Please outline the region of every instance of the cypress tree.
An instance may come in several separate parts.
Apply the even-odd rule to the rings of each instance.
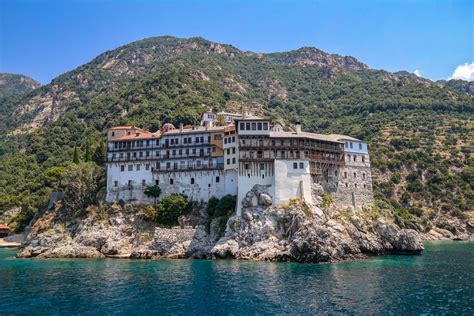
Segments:
[[[77,163],[76,164],[80,162],[79,158],[79,154],[78,149],[77,147],[74,147],[73,159],[73,163]]]

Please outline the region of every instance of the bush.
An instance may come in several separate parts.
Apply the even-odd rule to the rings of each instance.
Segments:
[[[156,221],[157,223],[167,227],[170,227],[178,225],[178,217],[186,213],[188,207],[188,203],[186,198],[182,195],[173,194],[175,195],[169,195],[159,202],[156,208]]]

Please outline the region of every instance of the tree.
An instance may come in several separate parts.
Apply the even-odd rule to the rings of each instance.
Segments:
[[[84,160],[87,162],[93,161],[92,160],[92,155],[89,142],[87,142],[86,145]]]
[[[149,186],[145,188],[144,193],[146,196],[155,198],[154,199],[154,205],[156,205],[157,198],[161,195],[161,188],[157,185],[153,185],[155,186]]]
[[[174,226],[178,224],[178,217],[184,214],[188,208],[188,202],[184,196],[182,195],[173,194],[166,197],[157,205],[157,214],[156,221],[160,224],[169,227]]]
[[[73,163],[77,163],[76,164],[80,162],[79,158],[79,154],[78,149],[77,147],[74,147],[73,158]]]
[[[97,202],[98,198],[98,194],[103,185],[103,181],[100,180],[104,178],[103,169],[93,163],[81,162],[83,163],[74,164],[68,167],[62,174],[60,181],[61,184],[60,189],[64,194],[64,205],[66,209],[75,213],[81,212],[88,206]]]
[[[106,148],[104,142],[100,142],[98,146],[96,148],[93,155],[93,161],[97,163],[98,165],[102,165],[105,164],[106,156]]]

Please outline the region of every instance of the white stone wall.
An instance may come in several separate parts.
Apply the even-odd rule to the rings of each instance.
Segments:
[[[237,170],[233,169],[231,170],[226,170],[224,171],[225,177],[225,195],[229,194],[232,195],[237,195],[238,178],[238,174]]]
[[[274,181],[274,185],[275,191],[273,199],[273,203],[277,205],[287,203],[290,199],[301,198],[310,204],[312,203],[311,186],[311,181],[309,161],[305,160],[283,160],[277,159],[274,163],[275,172]]]
[[[197,201],[207,201],[212,197],[220,198],[226,194],[225,174],[223,170],[205,170],[203,171],[168,172],[158,173],[154,173],[154,180],[158,180],[162,193],[161,198],[172,194],[185,194],[190,200]],[[194,183],[192,183],[192,179],[194,179]]]
[[[126,202],[148,202],[151,200],[143,194],[143,191],[146,186],[153,185],[154,183],[151,170],[151,163],[142,161],[138,162],[119,163],[107,163],[107,193],[106,200],[111,203],[120,201],[120,199]],[[122,166],[124,166],[124,171],[120,171]],[[132,166],[132,171],[129,170],[129,166]],[[147,165],[149,165],[149,169],[145,170]],[[139,170],[137,170],[137,166],[139,166]]]

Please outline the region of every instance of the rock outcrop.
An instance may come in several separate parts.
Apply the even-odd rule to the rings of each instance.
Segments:
[[[87,258],[118,257],[149,259],[154,258],[229,258],[272,261],[321,262],[332,262],[357,259],[370,255],[377,255],[387,253],[406,253],[419,254],[423,249],[421,238],[416,231],[409,229],[402,229],[387,218],[380,216],[368,216],[366,212],[330,211],[323,211],[316,205],[311,207],[299,201],[291,201],[288,205],[278,206],[271,205],[263,188],[256,187],[254,192],[249,192],[241,217],[234,216],[229,219],[224,234],[220,236],[218,222],[212,222],[207,229],[202,225],[171,228],[156,227],[152,222],[144,220],[139,211],[132,211],[115,207],[105,213],[91,212],[83,219],[64,220],[57,209],[47,213],[35,222],[18,252],[18,257],[83,257]],[[254,199],[259,203],[251,203]]]

